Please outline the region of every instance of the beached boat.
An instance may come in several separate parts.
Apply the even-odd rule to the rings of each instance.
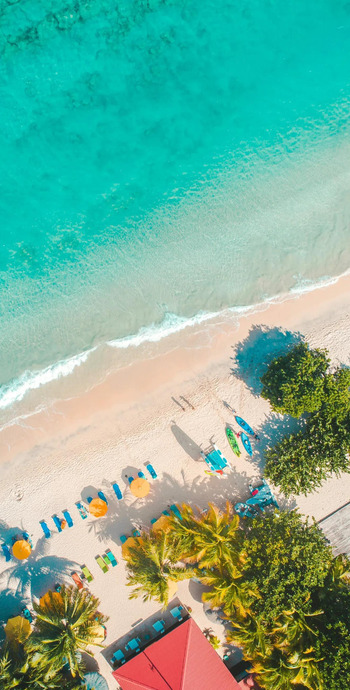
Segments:
[[[255,435],[253,430],[249,424],[242,418],[238,416],[235,416],[236,421],[244,430],[244,431],[250,435],[254,436]]]
[[[236,437],[232,429],[228,427],[227,426],[226,431],[227,438],[233,452],[239,457],[241,453]]]
[[[243,432],[241,434],[241,439],[245,449],[248,454],[248,455],[252,456],[253,453],[251,444],[249,439],[247,435]]]

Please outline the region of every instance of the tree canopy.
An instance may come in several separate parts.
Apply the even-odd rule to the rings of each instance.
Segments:
[[[310,349],[307,343],[301,342],[286,354],[274,359],[269,365],[266,371],[261,378],[263,386],[261,396],[270,401],[271,406],[274,411],[298,418],[304,413],[311,413],[317,411],[321,406],[323,398],[324,380],[330,361],[325,350],[315,349]]]

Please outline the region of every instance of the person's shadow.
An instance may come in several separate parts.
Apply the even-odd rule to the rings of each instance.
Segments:
[[[172,422],[171,426],[171,430],[177,442],[181,445],[184,450],[193,460],[197,461],[202,459],[201,454],[201,449],[181,428],[177,426],[175,422]]]

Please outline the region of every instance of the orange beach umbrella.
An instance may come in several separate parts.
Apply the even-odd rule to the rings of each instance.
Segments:
[[[31,552],[32,548],[29,542],[24,539],[18,539],[14,544],[12,548],[13,555],[18,559],[21,560],[28,558]]]
[[[171,521],[170,517],[165,515],[161,515],[161,516],[152,526],[152,530],[155,532],[161,531],[166,532],[170,530],[171,528]]]
[[[89,506],[89,510],[90,514],[96,517],[101,517],[105,515],[107,513],[108,509],[107,503],[100,498],[95,498],[90,502]]]
[[[132,481],[130,485],[130,489],[133,495],[139,498],[143,498],[143,497],[147,496],[150,490],[150,486],[149,482],[145,479],[141,477],[138,477]]]
[[[43,595],[40,599],[40,605],[42,608],[46,608],[50,609],[53,605],[57,607],[63,604],[63,600],[62,596],[59,592],[50,590],[48,590],[45,595]]]
[[[129,548],[132,547],[137,546],[138,540],[140,538],[130,537],[122,544],[122,554],[123,558],[127,560],[129,553]]]

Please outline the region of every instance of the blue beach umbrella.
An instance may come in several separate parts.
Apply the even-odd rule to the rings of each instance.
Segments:
[[[84,677],[83,682],[86,686],[87,690],[109,690],[107,682],[103,676],[96,672],[87,673]]]

